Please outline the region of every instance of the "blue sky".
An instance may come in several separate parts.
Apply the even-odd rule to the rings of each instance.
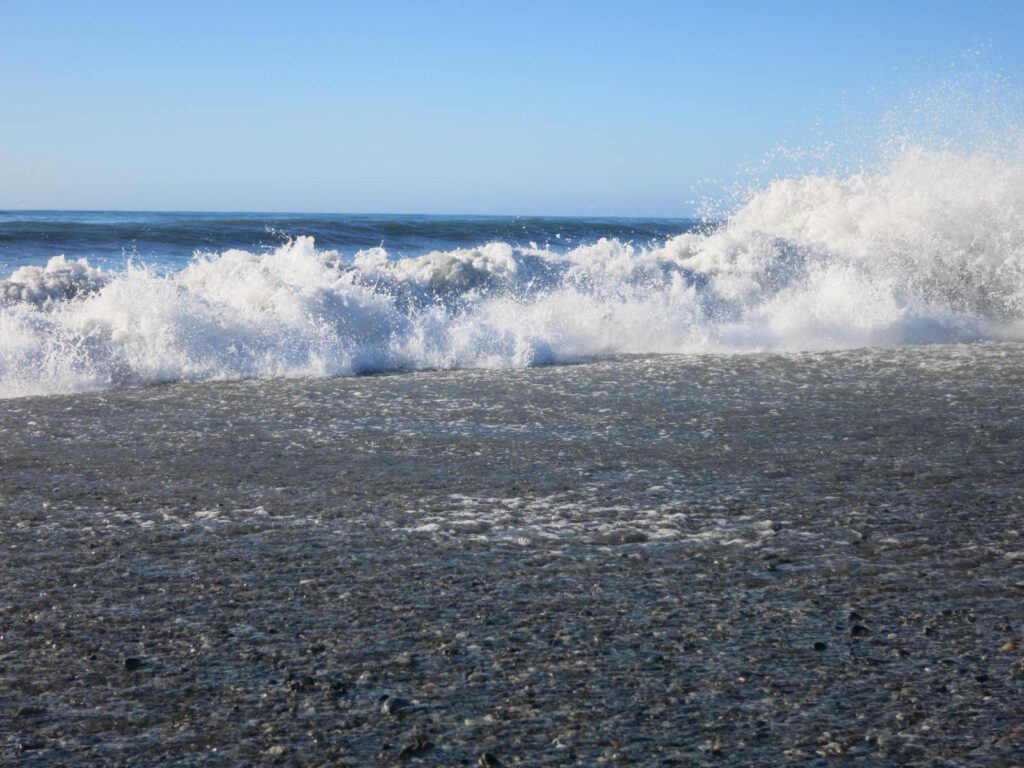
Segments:
[[[779,144],[797,145],[810,139],[816,123],[839,103],[894,97],[912,79],[929,77],[981,46],[988,65],[1020,83],[1024,78],[1024,2],[643,2],[196,2],[63,2],[0,0],[0,208],[43,208],[636,215],[686,216],[700,180],[725,178]]]

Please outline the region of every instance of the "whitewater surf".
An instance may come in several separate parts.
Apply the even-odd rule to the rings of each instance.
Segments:
[[[55,254],[44,264],[16,266],[0,283],[0,397],[114,388],[166,381],[345,375],[410,369],[507,368],[570,362],[616,354],[830,350],[862,346],[1024,339],[1024,160],[1019,153],[961,153],[909,147],[883,168],[842,177],[814,174],[774,181],[723,222],[679,224],[677,235],[643,241],[609,236],[601,229],[622,229],[623,222],[594,223],[567,245],[554,236],[546,243],[485,240],[487,227],[476,230],[476,244],[440,247],[452,218],[439,219],[430,249],[395,254],[380,246],[349,251],[319,247],[312,236],[298,234],[273,247],[198,249],[183,266],[170,259],[125,257],[121,266],[94,266],[87,258]],[[217,239],[217,220],[208,218],[201,236]],[[579,222],[548,222],[555,235]],[[109,253],[131,244],[110,242]],[[95,234],[87,221],[79,230]]]

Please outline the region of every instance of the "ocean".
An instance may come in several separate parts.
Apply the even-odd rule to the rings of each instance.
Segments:
[[[683,220],[83,213],[4,213],[0,222],[0,397],[113,389],[161,382],[348,375],[404,370],[506,368],[571,363],[612,355],[818,351],[904,344],[1024,340],[1024,199],[1021,162],[988,154],[909,149],[882,170],[841,177],[814,174],[772,182],[727,219],[704,224]]]
[[[1011,156],[908,149],[880,170],[780,178],[716,221],[504,217],[32,212],[0,213],[0,669],[0,761],[25,765],[599,765],[825,765],[841,759],[867,765],[1016,765],[1024,738],[1024,480],[1024,163]]]

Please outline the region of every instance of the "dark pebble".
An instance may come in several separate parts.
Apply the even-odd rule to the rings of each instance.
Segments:
[[[416,736],[414,740],[408,744],[404,745],[397,755],[398,759],[404,759],[422,754],[432,748],[433,744],[429,741],[425,735],[420,734]]]
[[[412,703],[408,699],[388,697],[384,702],[381,707],[382,714],[392,716],[407,711],[412,707]]]
[[[123,661],[124,669],[130,672],[139,670],[143,665],[143,661],[141,658],[133,657],[126,657]]]
[[[820,641],[815,641],[813,644],[813,649],[817,651],[824,651],[827,647],[827,643]]]
[[[18,709],[14,715],[18,718],[32,718],[41,716],[46,714],[46,709],[42,707],[25,706]]]
[[[301,692],[307,692],[313,690],[317,684],[314,678],[308,675],[297,675],[287,677],[287,685],[291,690]]]
[[[849,631],[849,635],[852,637],[861,636],[869,634],[870,630],[862,624],[855,624],[850,627]]]
[[[479,755],[477,765],[481,768],[499,768],[502,764],[495,755],[489,752],[484,752]]]

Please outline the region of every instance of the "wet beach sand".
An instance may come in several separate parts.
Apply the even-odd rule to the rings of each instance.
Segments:
[[[812,354],[628,358],[518,371],[427,372],[357,378],[165,385],[103,393],[0,401],[0,763],[14,765],[828,765],[1011,766],[1024,764],[1024,408],[1024,345],[978,344]]]

